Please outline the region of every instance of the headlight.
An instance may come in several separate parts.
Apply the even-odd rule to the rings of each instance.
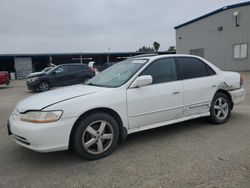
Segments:
[[[31,82],[38,81],[39,79],[39,77],[32,77],[34,78],[29,78],[28,81]]]
[[[58,120],[59,120],[62,115],[63,111],[57,110],[59,111],[29,111],[24,114],[22,114],[21,119],[23,121],[35,123],[47,123],[54,122]]]

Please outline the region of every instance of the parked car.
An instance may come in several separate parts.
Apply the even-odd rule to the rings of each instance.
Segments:
[[[101,72],[106,69],[115,64],[115,62],[108,62],[110,63],[105,63],[102,65],[95,66],[95,67],[99,73],[100,72]]]
[[[9,85],[10,81],[9,77],[9,73],[6,71],[0,71],[0,85],[3,84]]]
[[[37,75],[41,75],[41,73],[46,73],[50,71],[53,67],[45,67],[44,69],[38,72],[31,73],[27,75],[27,78],[29,78],[33,77]]]
[[[115,149],[119,141],[124,140],[128,134],[171,124],[197,118],[208,116],[211,121],[216,124],[226,123],[229,118],[234,105],[244,100],[246,92],[243,86],[243,79],[239,73],[222,71],[218,68],[204,59],[196,56],[184,55],[161,55],[141,58],[131,58],[116,64],[105,70],[84,84],[67,87],[35,95],[25,99],[18,103],[10,117],[8,126],[9,134],[13,133],[15,141],[19,144],[29,149],[41,152],[46,152],[64,150],[72,147],[82,158],[90,160],[99,159],[108,155]]]
[[[27,84],[28,88],[29,89],[33,91],[38,91],[43,92],[48,90],[53,87],[65,86],[82,83],[91,78],[95,75],[92,69],[87,66],[88,65],[82,64],[64,64],[56,67],[46,72],[43,72],[28,76],[27,80]]]

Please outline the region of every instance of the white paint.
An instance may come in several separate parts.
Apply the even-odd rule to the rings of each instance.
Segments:
[[[142,71],[155,60],[165,57],[188,56],[186,55],[163,55],[161,56],[155,56],[147,58],[149,61],[129,80],[123,86],[116,88],[109,88],[81,85],[70,86],[35,95],[25,99],[19,103],[10,118],[10,128],[13,134],[26,138],[30,145],[26,145],[17,140],[17,143],[30,149],[43,152],[63,150],[68,148],[70,134],[73,126],[76,121],[83,113],[96,108],[108,108],[117,112],[121,118],[124,127],[131,133],[179,122],[187,120],[210,115],[209,110],[212,99],[217,90],[221,89],[228,90],[232,97],[234,103],[238,103],[244,100],[246,93],[244,89],[240,87],[240,74],[232,72],[224,72],[219,69],[204,59],[194,56],[189,56],[199,58],[213,68],[217,75],[186,80],[182,80],[157,84],[153,84],[131,89],[131,86]],[[63,115],[58,121],[51,123],[32,123],[24,122],[20,120],[21,113],[30,110],[63,110]]]

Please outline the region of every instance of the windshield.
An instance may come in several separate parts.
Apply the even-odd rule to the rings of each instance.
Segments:
[[[57,66],[53,67],[50,68],[52,69],[50,69],[46,72],[44,73],[49,74],[52,72],[59,67]]]
[[[87,85],[91,85],[103,87],[118,87],[122,85],[128,81],[148,60],[146,59],[129,59],[131,60],[126,60],[119,63],[117,63],[114,65],[105,70],[94,77],[87,82],[86,83]]]
[[[48,71],[52,69],[52,67],[47,67],[43,69],[42,72],[46,72],[44,73],[50,72]]]

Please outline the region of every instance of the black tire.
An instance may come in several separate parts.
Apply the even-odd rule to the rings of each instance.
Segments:
[[[219,92],[217,93],[216,93],[212,101],[210,109],[210,121],[215,124],[222,124],[226,122],[230,117],[231,113],[231,109],[232,109],[230,100],[226,94]]]
[[[84,83],[88,81],[90,78],[89,77],[84,79]]]
[[[38,86],[38,90],[41,92],[44,92],[49,90],[50,88],[50,86],[48,82],[46,81],[41,81]]]
[[[87,160],[95,160],[106,157],[113,152],[116,147],[118,143],[119,137],[119,130],[117,121],[111,116],[105,113],[94,113],[79,121],[77,127],[73,133],[73,143],[74,151],[83,158]],[[101,130],[101,124],[106,124],[104,127],[102,132]],[[109,135],[110,139],[106,137]],[[112,133],[112,139],[111,135]]]

